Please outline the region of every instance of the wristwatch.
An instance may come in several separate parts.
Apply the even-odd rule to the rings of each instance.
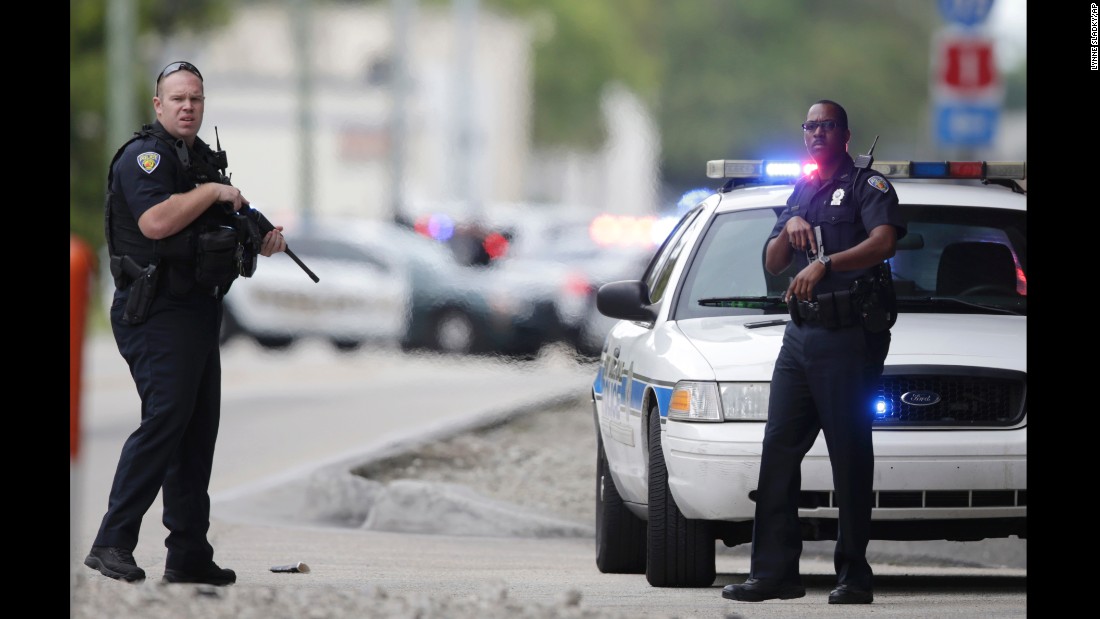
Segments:
[[[825,268],[825,274],[828,275],[831,270],[831,258],[823,253],[820,253],[817,261],[823,264]]]

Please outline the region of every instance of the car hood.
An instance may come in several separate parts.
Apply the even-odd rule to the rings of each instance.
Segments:
[[[1005,369],[1026,372],[1026,317],[1002,315],[918,314],[901,314],[891,332],[891,348],[885,365],[947,365]],[[679,321],[676,325],[713,368],[717,380],[770,380],[772,369],[781,344],[785,325],[747,328],[743,325],[785,318],[782,314],[702,318]]]

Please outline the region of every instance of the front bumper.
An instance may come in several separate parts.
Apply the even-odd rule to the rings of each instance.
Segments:
[[[875,430],[873,435],[875,460],[873,488],[876,494],[872,520],[946,520],[1026,517],[1027,462],[1025,428],[986,430]],[[681,511],[687,518],[734,521],[753,519],[756,504],[749,496],[757,487],[764,422],[705,423],[665,421],[662,442],[670,489]],[[799,517],[835,519],[838,515],[830,497],[833,490],[832,474],[824,438],[820,434],[801,464],[802,493],[815,507],[800,506]]]

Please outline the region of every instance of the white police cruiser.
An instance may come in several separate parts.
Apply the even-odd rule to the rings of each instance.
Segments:
[[[598,291],[599,311],[618,320],[605,341],[593,390],[597,432],[597,566],[604,573],[644,573],[653,586],[708,586],[714,581],[716,539],[730,546],[751,542],[754,502],[773,365],[780,348],[788,311],[782,299],[792,272],[773,277],[763,269],[764,245],[801,171],[799,163],[721,160],[708,162],[708,177],[729,179],[720,190],[686,213],[654,256],[640,280],[609,283]],[[872,540],[968,540],[1027,535],[1026,335],[1026,194],[1017,180],[1025,179],[1025,163],[886,161],[871,166],[893,180],[909,230],[890,260],[898,299],[898,315],[879,393],[867,406],[875,412]],[[836,540],[837,518],[826,441],[820,435],[802,463],[800,512],[805,540]]]

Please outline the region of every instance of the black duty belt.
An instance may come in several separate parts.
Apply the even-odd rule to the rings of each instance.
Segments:
[[[796,325],[807,324],[819,325],[830,329],[847,327],[861,324],[859,307],[863,295],[854,295],[848,290],[819,294],[816,301],[798,301],[789,304],[789,311],[793,321]]]

